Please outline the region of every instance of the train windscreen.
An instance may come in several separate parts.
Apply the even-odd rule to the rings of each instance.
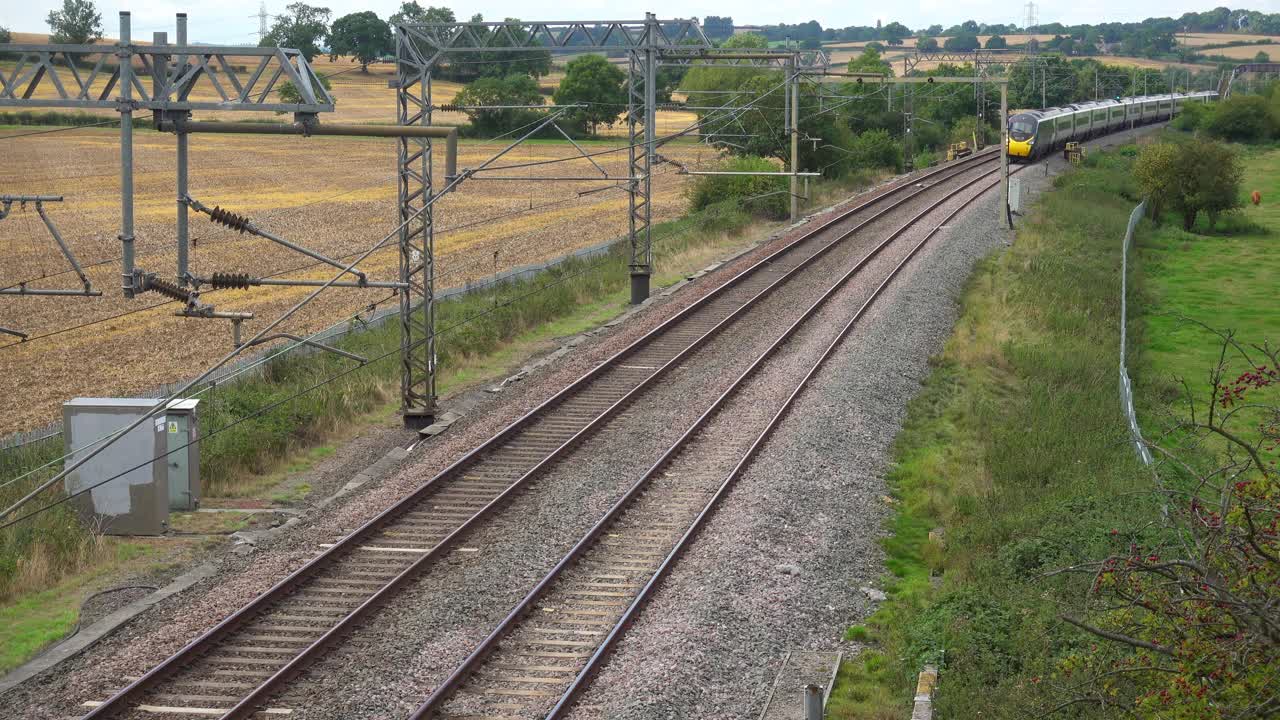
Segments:
[[[1012,138],[1016,140],[1023,141],[1029,138],[1035,134],[1037,123],[1033,117],[1026,115],[1017,115],[1012,118],[1010,122],[1009,131]]]

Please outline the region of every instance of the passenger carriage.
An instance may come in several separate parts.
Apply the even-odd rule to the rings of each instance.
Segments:
[[[1131,97],[1097,101],[1088,101],[1065,106],[1016,113],[1008,119],[1008,154],[1015,160],[1033,161],[1063,147],[1068,141],[1081,141],[1113,132],[1134,125],[1144,124],[1170,119],[1179,112],[1190,102],[1211,102],[1217,100],[1218,92],[1206,91],[1184,94]]]

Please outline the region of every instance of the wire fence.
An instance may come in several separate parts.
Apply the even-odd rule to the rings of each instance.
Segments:
[[[1142,201],[1131,213],[1123,241],[1122,254],[1119,367],[1119,386],[1121,402],[1126,416],[1132,441],[1138,456],[1144,465],[1150,467],[1153,463],[1153,458],[1144,440],[1138,423],[1133,399],[1132,382],[1126,365],[1127,349],[1127,271],[1129,252],[1132,246],[1135,230],[1146,210],[1146,202]]]
[[[617,244],[626,240],[626,236],[621,236],[539,263],[529,264],[507,269],[485,278],[435,292],[435,300],[442,301],[484,290],[498,284],[529,279],[541,272],[575,259],[589,259],[605,255]],[[298,343],[292,343],[282,348],[274,348],[243,357],[228,364],[203,384],[208,387],[234,382],[259,374],[267,361],[288,353],[309,354],[322,350]],[[314,341],[327,344],[350,333],[381,327],[390,318],[399,314],[399,306],[393,306],[375,310],[358,321],[349,317],[307,338]],[[46,426],[0,437],[0,452],[52,439],[62,434],[62,422],[55,422]],[[164,397],[185,385],[186,381],[176,381],[157,386],[148,392],[139,393],[139,397]]]

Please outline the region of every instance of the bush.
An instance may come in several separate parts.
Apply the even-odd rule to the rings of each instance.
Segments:
[[[1171,124],[1174,129],[1185,131],[1193,131],[1204,128],[1213,113],[1213,106],[1201,103],[1188,103],[1174,119]]]
[[[513,74],[503,77],[484,77],[469,84],[455,96],[454,103],[463,106],[539,105],[544,103],[536,80],[524,74]],[[483,137],[490,137],[510,131],[530,123],[541,117],[541,113],[530,109],[511,108],[505,109],[465,110],[476,135]]]
[[[1134,175],[1145,197],[1149,198],[1153,216],[1158,222],[1162,209],[1167,208],[1179,213],[1185,230],[1191,231],[1200,212],[1208,213],[1209,229],[1213,228],[1221,214],[1240,206],[1240,189],[1243,173],[1237,154],[1225,145],[1208,139],[1197,138],[1186,142],[1150,145],[1142,151],[1134,167]]]
[[[932,150],[923,150],[915,155],[913,161],[913,168],[917,170],[931,167],[937,164],[937,156]]]
[[[952,125],[948,138],[949,143],[956,143],[963,142],[968,143],[972,148],[976,136],[983,146],[992,143],[992,134],[988,125],[984,123],[979,126],[977,118],[970,116],[959,118]]]
[[[1204,129],[1208,134],[1221,139],[1242,142],[1257,142],[1265,140],[1275,135],[1276,127],[1265,99],[1255,95],[1237,95],[1219,103],[1217,108],[1208,117]]]
[[[277,92],[281,103],[294,104],[300,104],[304,101],[298,88],[290,81],[284,81],[279,87]],[[320,85],[327,91],[332,91],[332,86],[327,76],[317,75]],[[330,93],[335,105],[338,99]],[[284,111],[276,111],[276,114],[284,114]]]
[[[738,207],[765,218],[780,219],[787,217],[789,213],[788,178],[780,176],[742,175],[700,176],[689,191],[691,210],[698,211],[717,205],[717,213],[729,212],[730,208]],[[779,172],[779,168],[768,160],[755,155],[731,158],[718,169],[722,171],[747,172]]]
[[[899,142],[886,130],[871,130],[860,134],[853,142],[850,150],[851,164],[856,168],[870,169],[875,168],[892,168],[896,171],[900,171],[902,167],[902,152]]]

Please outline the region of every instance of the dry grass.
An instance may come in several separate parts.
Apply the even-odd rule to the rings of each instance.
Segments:
[[[109,317],[163,301],[153,293],[130,301],[119,296],[119,223],[118,134],[108,129],[82,129],[4,142],[5,161],[0,167],[0,186],[11,191],[65,195],[65,203],[50,206],[51,215],[83,264],[89,267],[92,283],[106,292],[102,298],[7,298],[0,301],[0,326],[40,335],[96,320],[88,327],[20,344],[0,340],[0,397],[10,398],[0,416],[0,433],[31,427],[54,419],[63,400],[81,395],[127,395],[190,376],[230,348],[230,328],[223,322],[175,318],[173,303],[108,321]],[[263,227],[335,257],[359,252],[393,229],[395,216],[394,145],[389,140],[206,135],[192,139],[191,194],[209,205],[219,204],[255,219]],[[626,195],[618,190],[578,196],[607,182],[471,181],[437,204],[438,285],[446,288],[492,274],[494,251],[502,268],[540,261],[626,233]],[[135,138],[138,266],[168,277],[175,273],[173,137],[142,131]],[[191,270],[204,276],[214,271],[239,271],[261,276],[301,265],[309,259],[266,241],[236,234],[193,214]],[[32,209],[0,221],[0,287],[62,271],[66,267]],[[206,293],[203,299],[225,310],[253,311],[258,317],[244,328],[252,333],[310,291],[305,288],[259,288]],[[351,314],[387,292],[339,289],[326,293],[280,329],[302,333],[317,330]],[[655,180],[654,221],[676,217],[685,210],[684,181],[666,165]],[[537,143],[516,149],[501,162],[519,163],[568,157],[576,153],[567,143]],[[510,175],[590,175],[594,171],[585,160],[503,172]],[[398,257],[393,243],[361,265],[374,279],[392,279]],[[674,144],[663,154],[690,165],[705,164],[716,156],[702,145]],[[474,167],[500,147],[492,141],[463,141],[460,167]],[[613,175],[625,175],[625,151],[595,158]],[[33,283],[37,287],[74,287],[74,276],[66,274]],[[290,277],[324,279],[330,273],[314,267]],[[594,151],[619,146],[602,142],[589,145]]]
[[[1118,56],[1111,56],[1097,56],[1096,59],[1105,64],[1126,67],[1132,67],[1161,70],[1169,68],[1176,68],[1180,70],[1200,71],[1205,69],[1206,66],[1187,63],[1169,62],[1138,57]]]
[[[1198,52],[1203,55],[1218,55],[1241,60],[1253,60],[1258,52],[1264,52],[1273,58],[1280,58],[1280,44],[1273,43],[1264,45],[1253,45],[1208,49]]]
[[[1177,43],[1192,47],[1197,47],[1206,45],[1219,44],[1240,41],[1250,42],[1274,39],[1274,36],[1240,33],[1205,33],[1183,34],[1179,33],[1175,35]]]

